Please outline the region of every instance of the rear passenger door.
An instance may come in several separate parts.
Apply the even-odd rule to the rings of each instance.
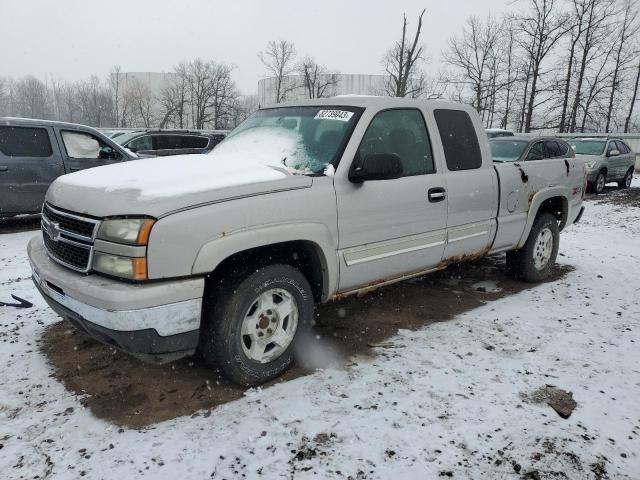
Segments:
[[[47,190],[51,182],[64,173],[63,163],[52,128],[48,127],[14,126],[0,126],[0,217],[11,214],[32,213],[40,211]]]
[[[619,152],[620,150],[620,155],[624,161],[621,163],[621,167],[620,176],[623,177],[626,173],[630,167],[635,165],[635,155],[625,143],[619,140],[616,141]]]
[[[444,254],[445,260],[482,252],[489,246],[494,234],[498,199],[498,189],[496,173],[490,165],[483,165],[483,157],[476,131],[482,126],[475,126],[467,111],[448,109],[435,109],[434,115],[447,168],[447,196],[448,200],[447,241]]]
[[[65,129],[57,130],[58,137],[65,155],[64,159],[65,169],[67,173],[71,173],[75,171],[116,163],[123,160],[122,154],[98,137],[88,132],[78,131]]]

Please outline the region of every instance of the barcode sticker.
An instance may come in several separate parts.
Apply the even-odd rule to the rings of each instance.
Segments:
[[[346,122],[350,120],[354,113],[350,111],[336,110],[320,110],[314,118],[324,120],[335,120],[342,121]]]

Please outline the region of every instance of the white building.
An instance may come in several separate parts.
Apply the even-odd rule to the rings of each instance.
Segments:
[[[338,74],[333,74],[337,79],[337,84],[328,88],[324,95],[326,97],[349,94],[366,95],[383,95],[385,84],[387,77],[383,75]],[[304,79],[302,75],[288,75],[284,81],[286,88],[292,88],[286,95],[286,100],[297,100],[309,98],[304,83]],[[276,77],[269,77],[258,81],[258,99],[260,106],[271,104],[276,102]],[[331,74],[320,75],[326,80]]]

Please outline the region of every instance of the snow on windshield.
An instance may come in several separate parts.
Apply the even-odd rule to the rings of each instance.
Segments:
[[[260,164],[283,169],[291,173],[299,173],[306,174],[313,173],[309,167],[312,161],[308,154],[300,136],[297,132],[283,128],[271,127],[258,127],[245,130],[228,138],[217,146],[209,155],[216,160],[223,160],[231,162],[243,162],[247,160]]]

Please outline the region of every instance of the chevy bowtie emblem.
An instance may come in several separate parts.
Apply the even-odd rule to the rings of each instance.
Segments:
[[[53,241],[57,242],[60,238],[60,227],[59,223],[54,222],[50,222],[47,227],[47,232],[49,236]]]

